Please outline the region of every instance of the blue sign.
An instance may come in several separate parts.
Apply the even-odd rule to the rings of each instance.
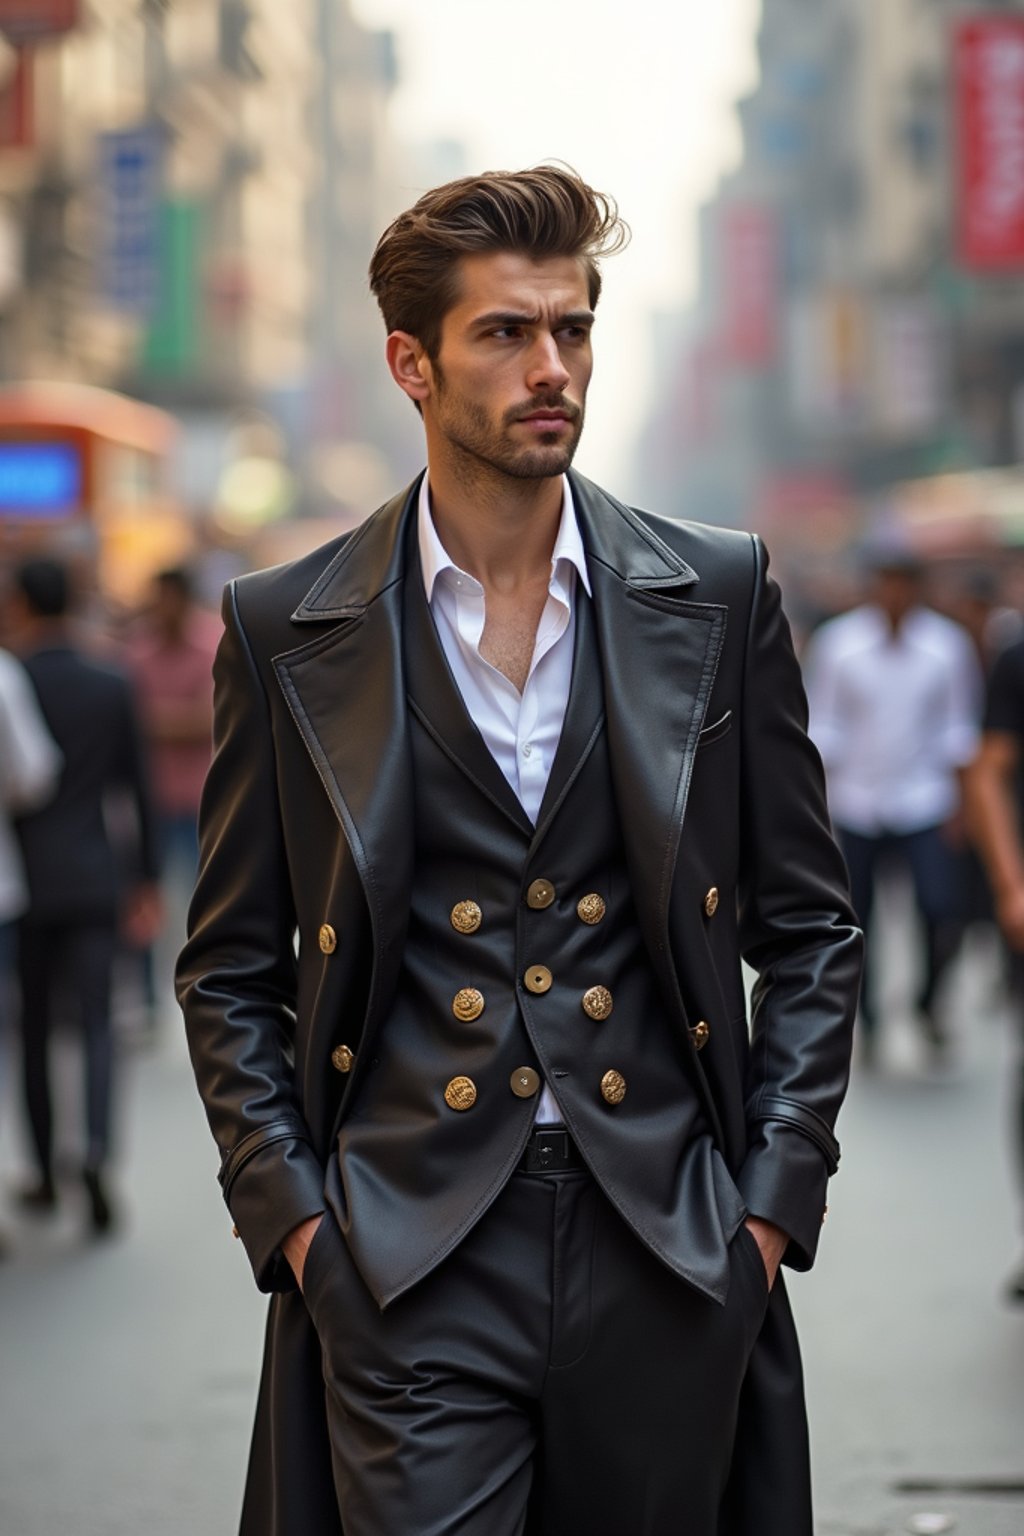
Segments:
[[[0,442],[0,517],[38,517],[71,516],[80,509],[83,491],[81,458],[76,448],[69,443],[53,442],[22,443]]]
[[[99,266],[100,289],[108,304],[116,310],[146,317],[153,309],[157,300],[160,260],[160,204],[163,190],[164,130],[154,123],[128,130],[98,135],[100,243]]]

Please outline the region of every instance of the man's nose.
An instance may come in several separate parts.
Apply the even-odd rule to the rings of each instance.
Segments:
[[[530,352],[527,382],[530,388],[534,390],[546,388],[561,391],[570,383],[570,375],[565,366],[555,337],[551,335],[543,335],[537,339]]]

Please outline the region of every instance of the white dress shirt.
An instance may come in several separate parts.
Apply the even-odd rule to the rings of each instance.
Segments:
[[[428,482],[425,476],[420,491],[418,515],[419,550],[426,595],[443,649],[467,709],[491,753],[531,821],[536,822],[562,730],[570,690],[575,636],[574,594],[577,576],[590,594],[585,555],[568,481],[564,476],[562,514],[552,556],[547,600],[539,622],[528,676],[522,693],[481,655],[479,647],[485,624],[485,594],[481,583],[455,565],[441,543],[431,515]],[[536,1123],[553,1123],[562,1118],[553,1094],[545,1084],[538,1106]]]
[[[957,771],[971,761],[977,747],[982,691],[980,668],[971,641],[963,627],[925,607],[911,610],[894,633],[884,612],[869,604],[825,623],[809,640],[804,666],[810,710],[810,731],[826,766],[831,816],[838,827],[869,836],[884,832],[907,833],[942,824],[960,804]]]
[[[27,892],[20,852],[10,820],[10,816],[33,809],[45,802],[56,790],[62,759],[45,723],[32,683],[18,661],[6,651],[0,651],[0,924],[19,918],[27,903]]]

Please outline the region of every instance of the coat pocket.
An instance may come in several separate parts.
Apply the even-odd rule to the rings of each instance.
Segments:
[[[720,718],[711,724],[704,727],[699,734],[697,740],[697,748],[699,749],[722,738],[731,730],[733,710],[728,709]]]

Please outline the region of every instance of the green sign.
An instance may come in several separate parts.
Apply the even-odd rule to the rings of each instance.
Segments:
[[[202,239],[202,210],[198,203],[185,200],[166,200],[159,211],[159,247],[156,301],[143,346],[142,363],[148,373],[179,376],[193,372],[200,360],[203,333],[202,312],[204,300],[201,278]]]

